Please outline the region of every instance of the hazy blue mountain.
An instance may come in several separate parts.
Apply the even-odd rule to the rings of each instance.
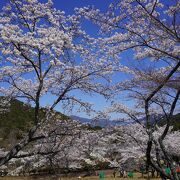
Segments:
[[[89,124],[93,126],[97,126],[104,127],[110,126],[125,125],[131,123],[132,123],[132,121],[130,122],[125,122],[118,120],[112,120],[114,121],[106,119],[93,120],[89,118],[85,118],[77,116],[72,115],[71,117],[70,115],[71,118],[80,122],[84,124]]]
[[[136,122],[132,121],[125,122],[122,120],[112,120],[114,121],[106,119],[93,120],[89,118],[85,118],[77,116],[70,116],[71,118],[80,122],[84,124],[88,124],[92,126],[98,126],[102,127],[111,126],[117,126],[131,124]],[[177,113],[179,114],[174,115],[172,119],[170,124],[173,126],[174,126],[174,130],[180,130],[180,113]],[[151,124],[159,124],[161,126],[166,124],[166,123],[165,119],[160,116],[161,117],[151,117]],[[146,122],[145,116],[144,118],[139,119],[139,123],[140,122],[143,124],[147,123]]]

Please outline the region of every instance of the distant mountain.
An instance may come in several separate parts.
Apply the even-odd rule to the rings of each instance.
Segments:
[[[134,121],[130,121],[126,122],[119,120],[112,120],[104,119],[94,120],[87,118],[85,118],[77,116],[71,116],[69,117],[80,122],[84,124],[88,124],[92,126],[98,126],[102,127],[113,126],[118,126],[130,124],[135,123]],[[170,125],[173,126],[174,126],[174,130],[180,130],[180,113],[179,113],[175,115],[174,115],[171,121]],[[166,122],[165,119],[162,119],[158,121],[159,118],[151,118],[151,124],[152,124],[156,123],[161,126],[165,125]],[[140,121],[138,122],[145,123],[145,118],[142,118],[138,120]]]
[[[115,120],[101,119],[95,120],[87,118],[85,118],[77,116],[72,115],[71,117],[70,115],[70,118],[80,122],[80,123],[87,124],[94,126],[106,127],[109,126],[117,126],[124,125],[132,123],[132,121],[126,122],[119,120]]]
[[[97,126],[104,127],[111,125],[111,122],[109,120],[105,119],[93,120],[94,119],[85,118],[77,116],[70,116],[72,120],[73,119],[80,122],[80,123],[84,124],[88,124],[93,126]]]
[[[72,119],[78,121],[85,124],[91,124],[92,123],[92,119],[80,117],[78,116],[73,115],[69,117]]]

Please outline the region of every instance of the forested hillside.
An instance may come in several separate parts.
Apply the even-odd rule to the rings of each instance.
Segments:
[[[174,130],[180,130],[180,113],[177,114],[173,116],[171,121],[170,124],[170,125],[174,127]],[[159,126],[160,125],[162,126],[166,124],[166,121],[163,120],[159,122]]]
[[[20,101],[15,99],[12,99],[10,103],[10,107],[8,111],[0,114],[0,141],[2,146],[8,146],[8,144],[12,144],[11,145],[23,137],[23,134],[27,132],[30,127],[32,127],[33,123],[34,115],[34,108],[28,105],[27,105]],[[56,113],[65,119],[69,118],[68,117],[60,113]],[[43,111],[41,111],[41,116],[43,116]]]

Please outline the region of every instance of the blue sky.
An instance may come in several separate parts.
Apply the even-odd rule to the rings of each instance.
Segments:
[[[95,6],[97,8],[102,9],[100,10],[105,11],[110,3],[113,1],[111,0],[53,0],[54,4],[54,7],[57,9],[65,11],[66,14],[73,14],[74,10],[74,8],[78,7],[82,7],[90,5],[91,7],[92,5]],[[86,101],[94,104],[94,109],[98,110],[102,110],[105,107],[109,106],[109,102],[108,104],[105,99],[101,96],[96,94],[97,95],[92,96],[88,96],[79,92],[76,92],[76,95],[82,99]],[[94,36],[96,36],[97,31],[94,27],[90,22],[86,22],[86,29],[87,33],[89,33]],[[55,99],[48,95],[46,97],[42,99],[41,103],[44,105],[51,104],[54,100]],[[76,111],[72,112],[73,115],[77,115],[83,117],[88,117],[88,115],[82,112],[77,113]],[[0,7],[2,10],[2,7],[9,1],[5,0],[1,0],[3,1],[0,1]],[[118,81],[124,77],[118,76],[117,75],[113,77],[115,81]],[[62,111],[61,107],[59,106],[57,106],[56,110]],[[42,2],[47,2],[47,0],[39,0]],[[127,56],[129,55],[125,55],[123,56]]]
[[[108,5],[108,4],[112,2],[112,0],[53,0],[54,4],[54,7],[58,9],[63,10],[68,14],[72,14],[73,12],[75,7],[81,7],[90,5],[94,5],[96,7],[101,9],[102,10],[106,10],[106,9]],[[1,8],[5,5],[8,0],[1,0],[0,3],[0,8]],[[47,0],[39,0],[42,2],[47,2]]]
[[[102,11],[106,11],[106,10],[108,6],[112,1],[113,0],[54,0],[54,6],[57,10],[58,9],[65,11],[66,14],[73,14],[74,10],[74,8],[79,7],[90,6],[88,5],[93,6],[102,10]],[[94,104],[93,108],[97,110],[101,110],[105,108],[103,107],[107,107],[111,104],[107,102],[106,101],[103,97],[99,95],[89,96],[87,94],[83,94],[77,91],[75,95],[79,97],[84,100],[84,101],[89,102]],[[90,34],[91,35],[96,36],[97,34],[97,30],[93,24],[89,22],[85,22],[85,26],[86,32]],[[81,112],[78,113],[75,111],[71,113],[82,117],[87,117],[89,116],[85,113]],[[113,79],[118,81],[119,78],[122,79],[121,77],[117,77],[117,76]],[[47,100],[43,99],[43,103],[46,103],[46,101]],[[59,105],[57,108],[57,110],[61,110],[59,107],[58,109]],[[46,0],[41,0],[44,1]],[[48,99],[50,100],[49,97]],[[65,113],[67,113],[66,111]]]
[[[66,14],[73,14],[74,10],[74,8],[88,6],[88,5],[93,6],[103,11],[106,11],[109,4],[112,3],[112,0],[54,0],[54,5],[57,9],[64,10]],[[102,96],[95,94],[97,95],[92,96],[88,96],[84,94],[76,92],[76,95],[88,102],[90,102],[94,104],[94,109],[99,110],[101,110],[110,105],[110,103],[105,100]],[[86,22],[86,31],[91,35],[96,36],[97,30],[93,24],[89,22],[90,23]],[[125,78],[125,75],[124,77],[122,73],[121,75],[114,75],[113,79],[115,80],[113,81],[119,81]],[[82,112],[79,113],[75,112],[72,113],[75,115],[77,115],[83,117],[87,117],[89,116]],[[128,54],[125,53],[123,56],[125,59],[131,59],[132,57],[132,53]],[[116,118],[116,115],[115,116]]]
[[[113,0],[54,0],[53,3],[54,1],[54,5],[57,9],[61,9],[63,10],[68,14],[74,13],[73,12],[74,8],[77,7],[81,7],[90,5],[94,5],[96,7],[101,9],[102,10],[106,10],[106,9],[108,6],[112,1]]]
[[[91,6],[92,5],[101,10],[104,11],[106,10],[108,6],[112,1],[113,0],[53,0],[54,4],[54,7],[57,9],[65,11],[66,14],[73,14],[74,10],[74,8],[78,7],[82,7],[90,5]],[[106,107],[110,105],[108,102],[106,102],[104,98],[98,95],[92,96],[88,96],[84,94],[82,94],[78,92],[76,95],[88,102],[94,103],[94,109],[98,110],[102,110],[105,106]],[[121,59],[123,59],[123,64],[126,65],[133,61],[133,55],[131,51],[127,52],[129,53],[124,53],[121,55]],[[87,33],[90,33],[90,35],[96,36],[97,30],[91,23],[87,23],[86,21],[86,29]],[[43,105],[50,104],[53,100],[53,98],[49,96],[44,97],[42,100]],[[117,74],[119,75],[114,75],[113,80],[117,82],[122,80],[126,78],[125,77],[123,74]],[[82,112],[78,113],[74,111],[72,114],[77,115],[83,117],[89,117],[84,113]],[[0,8],[2,8],[5,4],[8,1],[6,0],[1,0],[0,3]],[[133,102],[128,102],[126,101],[125,103],[130,105]],[[61,111],[63,110],[59,107],[57,107],[57,110]],[[39,0],[42,2],[46,2],[48,0]],[[169,3],[169,0],[163,0],[167,2],[168,1]],[[125,97],[121,97],[122,100]]]

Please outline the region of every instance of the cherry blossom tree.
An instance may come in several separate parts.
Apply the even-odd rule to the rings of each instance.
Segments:
[[[179,69],[180,65],[179,48],[180,37],[179,14],[179,8],[180,4],[178,1],[165,2],[162,3],[158,0],[123,0],[113,2],[108,8],[107,12],[103,13],[97,9],[89,7],[81,8],[77,9],[77,13],[92,21],[99,26],[103,36],[97,40],[101,45],[101,49],[116,59],[119,58],[122,52],[126,51],[133,55],[132,59],[144,63],[143,67],[141,66],[135,68],[131,66],[122,69],[123,72],[127,73],[130,77],[127,81],[118,83],[118,88],[119,92],[128,91],[128,99],[131,99],[135,105],[133,108],[127,107],[119,103],[115,103],[112,107],[112,111],[126,114],[128,118],[140,123],[140,119],[145,118],[146,123],[144,125],[148,137],[146,150],[147,164],[153,167],[163,175],[172,179],[178,179],[172,157],[168,152],[167,147],[165,144],[165,139],[168,134],[172,117],[174,113],[178,112],[180,91],[179,82]],[[166,122],[166,126],[157,140],[153,134],[156,130],[154,123],[151,121],[159,121],[162,119]],[[172,173],[168,176],[164,171],[162,166],[160,165],[158,155],[161,151]],[[156,148],[157,161],[153,161],[152,151],[154,145]]]
[[[178,72],[174,74],[173,78],[168,81],[164,86],[155,93],[155,90],[163,84],[166,77],[169,73],[169,67],[164,69],[160,68],[153,70],[147,71],[133,70],[134,77],[131,80],[124,82],[118,84],[120,91],[125,91],[129,92],[128,98],[134,99],[135,105],[133,108],[131,108],[119,103],[114,103],[109,110],[112,112],[116,112],[125,114],[129,120],[134,121],[142,126],[147,137],[145,141],[150,143],[146,149],[147,163],[154,167],[163,174],[164,173],[162,165],[160,165],[161,158],[167,162],[167,166],[171,167],[171,169],[175,168],[173,164],[173,156],[168,149],[170,148],[166,142],[165,139],[169,137],[172,130],[170,127],[172,119],[174,112],[178,112],[179,104],[178,102],[179,98],[179,86],[175,83],[171,82],[179,79]],[[166,126],[166,127],[158,133],[158,132],[157,125],[163,122]],[[154,161],[154,149],[155,147],[157,161]],[[149,101],[147,105],[147,98],[154,93],[154,94]],[[159,134],[158,139],[153,133],[157,133]],[[180,135],[176,134],[177,136],[173,138],[178,139]],[[138,133],[140,128],[135,128]],[[139,135],[146,136],[139,132]],[[133,133],[132,139],[135,138]]]
[[[73,91],[75,92],[80,91],[88,94],[98,93],[109,97],[109,84],[110,76],[114,70],[118,68],[118,62],[112,61],[112,57],[106,57],[97,51],[97,45],[93,38],[90,38],[81,28],[81,17],[77,15],[66,16],[64,12],[54,8],[51,0],[46,3],[41,3],[36,0],[10,0],[3,9],[0,15],[0,49],[1,53],[0,80],[1,85],[0,89],[0,93],[3,97],[12,98],[18,98],[34,106],[34,113],[33,126],[24,138],[9,151],[5,156],[0,158],[0,166],[7,162],[13,157],[18,156],[18,152],[31,143],[40,139],[44,138],[44,134],[39,134],[45,125],[49,123],[56,115],[54,110],[59,104],[63,108],[78,106],[80,110],[84,110],[88,112],[92,109],[90,104],[81,100],[81,99],[74,95]],[[54,102],[48,102],[44,112],[41,101],[46,95],[51,96]],[[98,83],[103,79],[103,83]]]
[[[125,162],[127,158],[131,156],[133,157],[133,156],[138,159],[145,157],[146,153],[146,147],[148,139],[148,135],[146,131],[146,128],[141,125],[137,123],[134,123],[120,128],[119,131],[123,132],[123,139],[127,139],[126,140],[124,143],[124,145],[121,145],[121,149],[120,151],[125,154],[124,155],[122,154],[124,160]],[[167,149],[168,153],[172,155],[173,156],[179,156],[179,139],[180,133],[179,131],[169,131],[164,141],[164,143]],[[156,126],[156,131],[153,132],[154,139],[158,140],[158,139],[161,135],[163,132],[165,128],[165,126],[160,127]],[[152,156],[157,162],[156,146],[153,146],[152,149]],[[164,153],[160,152],[159,156],[163,156],[163,154]],[[173,128],[171,125],[170,129],[172,130]]]

